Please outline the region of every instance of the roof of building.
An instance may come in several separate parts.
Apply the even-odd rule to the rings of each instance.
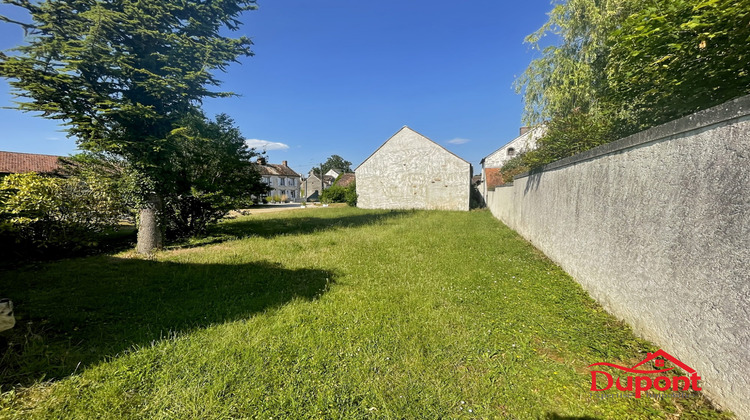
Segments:
[[[500,172],[500,168],[485,168],[485,180],[487,189],[492,189],[498,186],[504,185],[504,181]]]
[[[336,179],[337,178],[330,175],[324,175],[324,179],[326,183],[333,183]],[[307,179],[309,180],[314,178],[315,180],[320,181],[320,177],[313,173],[310,173]]]
[[[352,184],[355,180],[355,174],[353,173],[344,173],[340,175],[340,176],[337,180],[334,185],[337,185],[343,187],[347,187]]]
[[[289,167],[285,165],[281,164],[267,164],[253,163],[254,167],[258,170],[261,175],[270,176],[281,176],[298,177],[302,177]]]
[[[56,171],[59,167],[58,160],[60,156],[11,152],[0,151],[0,173],[25,173],[29,172],[46,173],[51,173]]]
[[[383,146],[400,133],[405,130],[410,131],[420,136],[430,142],[433,143],[448,153],[459,159],[467,164],[471,165],[469,162],[450,151],[443,146],[435,142],[427,137],[405,125],[398,131],[393,135],[369,156],[355,169],[355,173],[357,169],[358,169],[373,156],[378,153]]]

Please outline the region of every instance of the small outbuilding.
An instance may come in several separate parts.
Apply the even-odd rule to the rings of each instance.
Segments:
[[[472,165],[438,144],[408,127],[404,126],[355,169],[358,207],[373,209],[419,209],[454,210],[468,211],[469,207],[472,172]]]

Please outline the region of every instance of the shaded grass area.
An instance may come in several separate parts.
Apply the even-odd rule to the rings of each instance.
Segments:
[[[80,242],[50,247],[40,247],[36,244],[20,242],[13,236],[9,234],[0,234],[0,270],[16,268],[26,265],[74,257],[90,256],[108,252],[117,252],[133,248],[136,240],[136,231],[133,225],[125,225],[93,235],[88,242]]]
[[[30,269],[2,272],[2,292],[16,300],[19,323],[8,338],[12,346],[2,360],[0,417],[159,418],[648,418],[723,418],[700,395],[681,400],[647,398],[599,400],[590,396],[589,364],[603,361],[631,365],[656,347],[635,337],[627,327],[602,311],[570,277],[486,212],[389,212],[339,208],[289,212],[240,218],[221,224],[215,233],[220,243],[165,252],[148,262],[123,254],[62,261]]]

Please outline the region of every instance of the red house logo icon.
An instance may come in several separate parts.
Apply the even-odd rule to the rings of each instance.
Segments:
[[[642,393],[651,389],[662,391],[685,391],[691,389],[699,392],[702,388],[698,386],[698,382],[701,378],[694,369],[663,350],[659,350],[654,353],[649,353],[645,359],[630,368],[611,363],[602,362],[589,365],[589,367],[598,366],[608,366],[637,376],[627,375],[625,385],[621,381],[621,376],[616,379],[608,372],[596,370],[591,370],[591,391],[606,391],[611,389],[614,384],[618,391],[635,391],[635,398],[640,398]],[[690,376],[658,376],[653,379],[647,375],[659,374],[673,370],[676,365]],[[642,366],[653,361],[654,369],[638,369]],[[598,385],[604,385],[597,380],[606,379],[607,385],[599,389]],[[666,360],[670,362],[675,366],[664,369]]]

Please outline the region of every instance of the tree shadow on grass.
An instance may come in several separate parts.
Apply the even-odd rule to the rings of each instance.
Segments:
[[[334,280],[332,272],[315,269],[287,269],[278,264],[263,262],[247,264],[191,264],[138,260],[101,256],[51,264],[37,270],[23,270],[3,273],[2,295],[14,299],[17,319],[15,328],[0,334],[6,342],[6,349],[0,349],[0,390],[6,391],[16,385],[27,386],[39,380],[57,380],[135,346],[147,345],[154,341],[208,326],[247,318],[259,312],[281,306],[294,299],[313,300],[325,293]]]
[[[325,217],[325,212],[318,216],[290,217],[268,219],[262,218],[225,222],[215,227],[214,231],[218,233],[237,237],[250,236],[261,236],[265,238],[270,238],[281,235],[307,234],[325,230],[356,227],[364,225],[381,223],[391,218],[400,216],[414,212],[406,210],[393,210],[385,212],[360,214],[334,217]]]

